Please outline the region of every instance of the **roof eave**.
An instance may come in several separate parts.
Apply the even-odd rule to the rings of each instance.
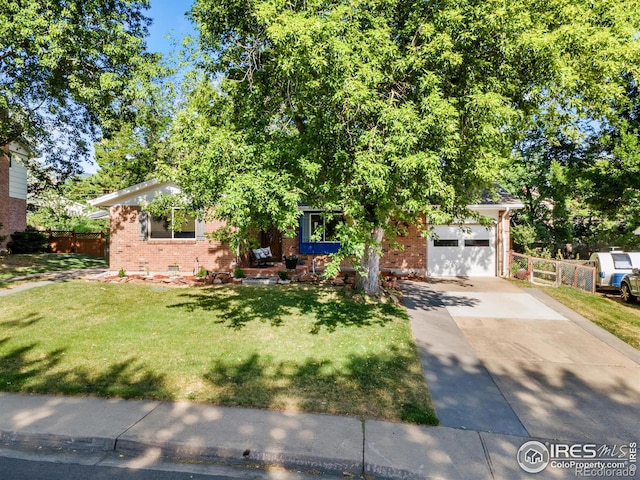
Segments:
[[[151,179],[146,181],[96,198],[88,201],[89,204],[95,207],[109,207],[118,204],[118,200],[128,197],[134,194],[139,193],[157,185],[163,184],[156,179]]]

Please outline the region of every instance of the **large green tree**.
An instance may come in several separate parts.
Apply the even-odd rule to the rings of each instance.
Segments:
[[[465,206],[491,185],[523,129],[536,115],[554,119],[558,126],[581,117],[599,118],[610,113],[612,100],[623,95],[618,74],[638,66],[639,7],[636,0],[544,0],[482,1],[312,0],[197,0],[191,13],[201,30],[203,76],[193,84],[188,104],[175,126],[175,138],[179,151],[177,177],[196,207],[216,205],[214,214],[245,230],[271,222],[281,228],[294,226],[299,201],[344,214],[336,232],[342,244],[341,254],[359,261],[358,285],[370,294],[376,292],[382,239],[395,233],[395,219],[410,221],[425,213],[438,221],[466,216]]]
[[[515,212],[511,231],[516,247],[522,249],[527,253],[542,253],[553,254],[573,241],[573,218],[570,213],[577,205],[582,197],[581,182],[576,178],[585,160],[587,145],[587,134],[577,125],[558,131],[550,120],[536,118],[530,128],[524,130],[524,138],[514,146],[511,159],[504,169],[502,176],[505,187],[522,199],[525,208]]]
[[[563,121],[559,126],[553,119],[537,119],[534,125],[525,131],[525,138],[517,144],[504,176],[508,186],[523,199],[526,208],[516,214],[516,224],[512,231],[521,247],[556,252],[570,242],[576,247],[573,252],[581,255],[615,246],[626,248],[637,248],[640,238],[631,232],[640,224],[640,99],[637,82],[632,74],[626,72],[620,76],[626,93],[611,102],[611,110],[597,121],[592,120],[570,125]]]
[[[132,122],[136,114],[136,100],[147,97],[152,86],[151,79],[158,74],[157,57],[146,53],[144,40],[150,20],[142,14],[149,4],[148,0],[77,0],[69,1],[47,0],[7,0],[0,3],[0,146],[19,138],[28,142],[51,163],[56,164],[65,177],[75,172],[80,159],[85,158],[94,139],[118,130],[123,122]]]

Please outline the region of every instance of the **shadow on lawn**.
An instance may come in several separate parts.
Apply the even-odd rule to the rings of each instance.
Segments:
[[[26,328],[42,320],[43,320],[43,316],[38,313],[32,312],[27,314],[22,318],[17,319],[13,320],[3,320],[2,325],[6,328],[11,328],[15,327]]]
[[[65,349],[59,349],[44,353],[38,352],[38,345],[34,343],[15,348],[0,356],[0,390],[5,391],[28,393],[78,394],[128,398],[170,398],[170,394],[164,389],[164,377],[146,370],[138,364],[135,357],[126,358],[120,362],[106,366],[103,370],[94,372],[80,367],[63,367]],[[0,346],[10,341],[9,337],[0,340]]]
[[[253,321],[269,322],[273,326],[281,326],[286,321],[295,321],[297,315],[312,315],[316,319],[309,333],[317,334],[323,329],[333,333],[337,328],[346,326],[361,327],[376,325],[383,325],[398,318],[404,318],[401,309],[392,304],[359,303],[347,298],[334,291],[314,286],[294,286],[281,288],[272,286],[259,287],[240,287],[210,288],[198,290],[197,293],[185,293],[181,295],[185,302],[169,305],[169,308],[183,309],[187,311],[204,310],[212,311],[220,318],[219,323],[227,324],[229,328],[240,330]]]
[[[420,369],[411,368],[414,358],[393,349],[380,355],[351,355],[345,364],[336,365],[329,360],[319,361],[308,359],[303,363],[275,362],[268,356],[254,354],[242,362],[228,363],[218,359],[205,375],[205,379],[219,390],[218,401],[225,405],[265,408],[298,408],[308,411],[336,414],[343,414],[399,420],[418,424],[437,425],[437,419],[430,405],[429,395]]]

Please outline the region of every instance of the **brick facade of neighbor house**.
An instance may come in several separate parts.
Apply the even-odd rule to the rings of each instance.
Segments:
[[[141,207],[117,205],[110,208],[111,223],[110,230],[109,263],[112,271],[123,269],[128,273],[167,273],[177,267],[177,272],[182,275],[197,273],[198,268],[202,267],[210,271],[230,271],[235,258],[228,244],[217,241],[189,239],[140,239],[140,216]],[[205,223],[205,233],[209,233],[220,227],[221,224]]]
[[[10,240],[10,234],[19,231],[24,231],[26,228],[26,217],[27,201],[23,198],[15,198],[10,195],[10,169],[11,161],[8,152],[8,146],[0,147],[0,221],[2,227],[0,234],[7,236],[4,242],[0,243],[0,247],[4,247]]]

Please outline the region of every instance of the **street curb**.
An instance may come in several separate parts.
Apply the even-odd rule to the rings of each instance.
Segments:
[[[173,442],[161,444],[151,444],[147,442],[134,440],[116,440],[115,452],[131,456],[140,456],[150,452],[169,461],[194,461],[206,463],[219,463],[231,466],[250,466],[255,465],[266,466],[275,465],[287,470],[298,470],[315,473],[360,475],[363,471],[363,466],[361,462],[354,462],[344,459],[328,459],[324,457],[309,455],[292,454],[284,452],[272,452],[260,449],[240,449],[221,446],[215,447],[200,445],[201,446]]]
[[[0,431],[0,444],[7,448],[30,449],[65,450],[69,451],[74,450],[90,453],[109,452],[115,451],[116,439],[105,437],[75,437],[64,435],[14,432]]]
[[[337,417],[329,415],[254,409],[244,409],[179,402],[162,403],[117,437],[115,448],[117,452],[138,455],[151,451],[166,458],[181,459],[197,459],[205,461],[223,461],[230,464],[249,464],[276,465],[290,469],[303,469],[327,473],[360,475],[363,471],[363,449],[364,433],[361,420],[351,417]]]
[[[265,466],[274,465],[289,470],[301,470],[315,473],[360,475],[363,471],[363,462],[354,462],[344,459],[332,459],[311,455],[302,455],[256,449],[250,450],[243,450],[221,446],[214,447],[175,442],[158,443],[102,437],[74,437],[63,435],[0,431],[0,444],[5,448],[21,450],[70,451],[89,453],[104,453],[111,452],[133,457],[142,456],[150,452],[155,456],[169,461],[188,462],[217,463],[232,466],[247,466],[256,465]],[[396,476],[392,478],[409,478],[405,475]]]

